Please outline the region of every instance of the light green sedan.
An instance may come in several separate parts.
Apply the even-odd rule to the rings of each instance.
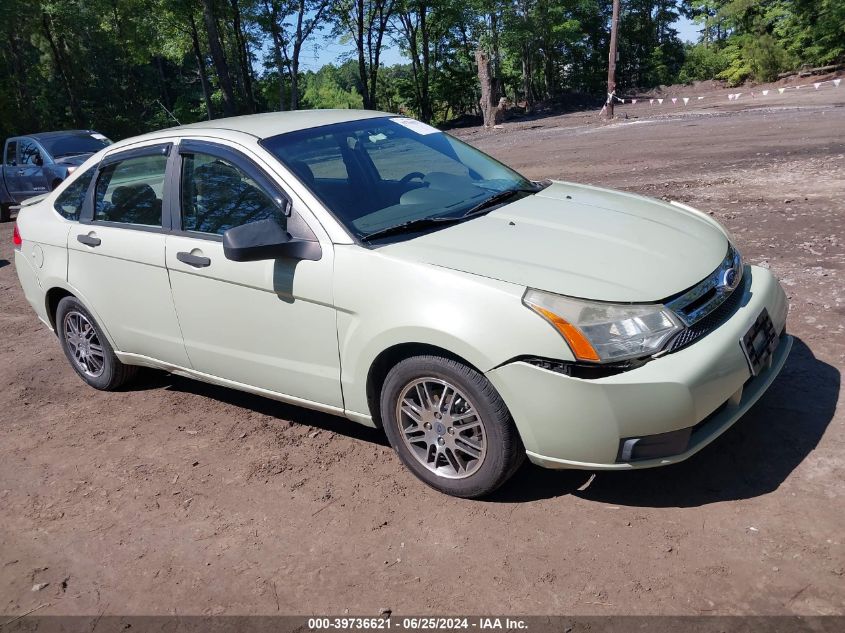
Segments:
[[[112,391],[125,383],[142,365],[339,415],[383,430],[405,466],[426,483],[453,496],[479,497],[500,487],[527,458],[544,467],[621,470],[670,464],[695,454],[737,421],[768,388],[787,358],[793,340],[784,332],[789,302],[769,270],[745,265],[725,229],[706,215],[686,206],[568,182],[532,182],[465,143],[412,119],[369,111],[338,110],[277,113],[218,120],[161,131],[116,143],[91,158],[53,193],[24,203],[15,228],[16,266],[24,293],[41,320],[56,334],[74,370],[92,387]]]

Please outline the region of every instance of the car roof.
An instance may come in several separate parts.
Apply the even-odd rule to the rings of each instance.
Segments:
[[[41,132],[32,134],[22,135],[13,138],[32,138],[41,141],[46,141],[65,136],[89,135],[97,132],[93,130],[63,130],[61,131],[57,131]]]
[[[290,132],[344,122],[391,116],[389,113],[369,110],[341,109],[325,109],[321,110],[301,110],[282,112],[275,112],[209,120],[168,129],[168,132],[184,130],[196,131],[201,130],[222,130],[240,132],[262,139]]]

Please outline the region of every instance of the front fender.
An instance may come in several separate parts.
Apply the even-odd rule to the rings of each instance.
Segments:
[[[336,245],[336,262],[334,295],[338,313],[338,338],[343,396],[348,415],[357,419],[371,415],[367,397],[367,378],[374,361],[383,351],[402,344],[422,344],[440,348],[460,357],[480,371],[485,372],[516,357],[527,355],[572,360],[571,352],[564,341],[546,322],[524,306],[521,302],[525,287],[427,264],[394,258],[356,245]]]

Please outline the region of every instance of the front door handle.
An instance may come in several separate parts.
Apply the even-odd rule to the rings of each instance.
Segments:
[[[95,247],[101,245],[101,239],[93,236],[84,234],[81,234],[76,237],[79,242],[88,246]]]
[[[211,262],[210,258],[194,255],[188,252],[178,252],[176,256],[178,260],[191,266],[198,267],[205,267],[210,266]]]

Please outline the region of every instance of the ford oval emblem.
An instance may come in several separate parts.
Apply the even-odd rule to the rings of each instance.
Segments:
[[[738,279],[738,275],[736,270],[732,268],[723,271],[718,284],[718,290],[721,292],[729,292],[735,289]]]

